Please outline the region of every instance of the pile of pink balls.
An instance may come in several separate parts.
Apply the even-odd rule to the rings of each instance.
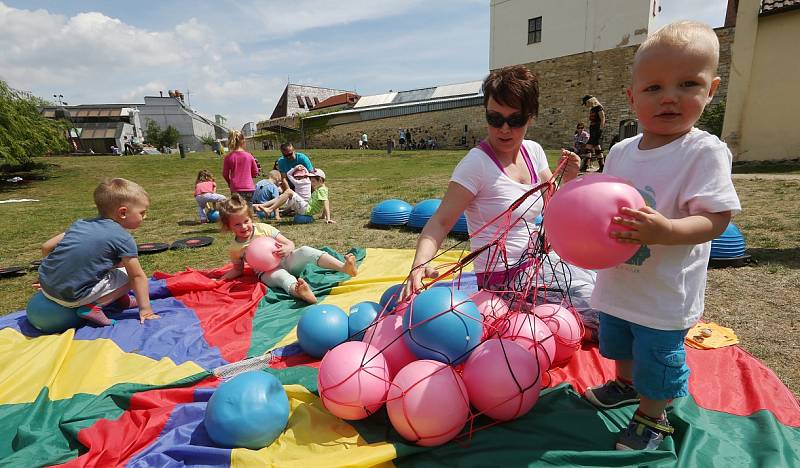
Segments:
[[[470,296],[459,290],[446,287],[434,287],[420,293],[410,301],[397,303],[398,287],[388,289],[381,302],[385,306],[359,340],[348,341],[334,347],[323,356],[318,375],[318,390],[325,407],[334,415],[347,420],[363,419],[375,413],[385,404],[391,424],[403,438],[423,446],[434,446],[446,443],[459,435],[472,418],[484,415],[499,421],[508,421],[526,414],[537,403],[545,372],[552,367],[565,365],[579,347],[583,332],[582,325],[574,310],[551,304],[538,305],[527,313],[512,311],[504,299],[488,291],[480,291]]]

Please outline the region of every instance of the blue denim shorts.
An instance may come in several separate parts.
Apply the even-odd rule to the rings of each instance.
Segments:
[[[688,379],[690,371],[686,363],[684,339],[688,330],[659,330],[632,323],[601,312],[599,316],[599,342],[601,355],[611,360],[633,360],[633,385],[642,396],[654,400],[667,400],[688,395]]]

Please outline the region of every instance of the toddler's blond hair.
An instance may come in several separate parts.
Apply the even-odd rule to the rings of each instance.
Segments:
[[[141,186],[134,182],[123,178],[114,178],[100,183],[94,192],[94,200],[99,213],[104,217],[108,218],[112,218],[116,209],[128,203],[149,203],[150,200],[149,195]]]
[[[639,58],[647,51],[658,46],[664,46],[680,48],[688,54],[706,55],[710,59],[713,66],[712,72],[716,72],[719,60],[719,40],[713,29],[705,23],[687,20],[668,24],[658,30],[644,41],[637,50],[634,59],[634,68]]]

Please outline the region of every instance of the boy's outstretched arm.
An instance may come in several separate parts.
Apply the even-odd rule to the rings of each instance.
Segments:
[[[613,218],[614,223],[630,227],[631,231],[611,232],[611,236],[625,243],[675,245],[689,245],[705,243],[716,238],[724,232],[732,216],[730,211],[715,213],[701,213],[678,219],[668,219],[655,210],[649,207],[645,207],[639,210],[623,207],[620,211],[623,216]]]
[[[328,201],[327,199],[323,201],[323,209],[320,217],[326,221],[326,223],[336,223],[335,221],[331,219],[331,213],[329,199]]]
[[[126,271],[139,307],[140,322],[142,323],[146,320],[157,319],[161,317],[155,314],[150,303],[149,296],[148,280],[143,270],[137,257],[122,257],[122,264]]]
[[[48,240],[42,244],[42,252],[44,257],[50,254],[55,248],[60,241],[64,238],[65,234],[64,231]]]

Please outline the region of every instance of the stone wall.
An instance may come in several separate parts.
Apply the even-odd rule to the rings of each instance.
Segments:
[[[525,64],[538,74],[540,82],[539,117],[528,130],[527,138],[537,141],[547,148],[571,147],[575,127],[578,121],[588,125],[588,109],[581,105],[581,97],[587,94],[595,95],[604,106],[606,114],[606,127],[603,137],[603,145],[607,148],[613,137],[619,133],[620,121],[636,118],[627,103],[626,88],[630,81],[632,62],[637,46],[631,46],[598,52],[588,52]],[[487,136],[482,106],[469,107],[349,123],[333,126],[320,133],[306,132],[305,147],[334,148],[357,147],[359,137],[364,132],[368,133],[371,148],[385,148],[387,139],[392,138],[397,142],[399,128],[410,128],[414,139],[433,137],[440,148],[463,147],[464,136],[467,147]],[[722,80],[714,101],[726,100],[734,27],[716,29],[720,42],[720,62],[718,73]]]

